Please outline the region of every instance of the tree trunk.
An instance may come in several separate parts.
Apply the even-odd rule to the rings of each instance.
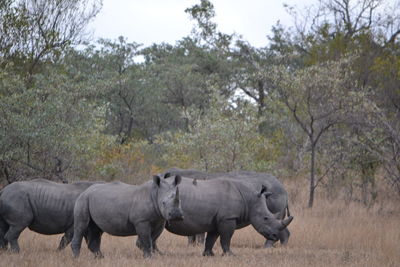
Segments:
[[[308,207],[311,208],[313,207],[314,198],[315,184],[315,152],[316,146],[313,141],[312,143],[311,141],[311,157],[310,176],[310,185],[309,198]]]
[[[257,88],[259,97],[258,98],[258,117],[261,117],[264,111],[265,107],[265,99],[264,84],[262,80],[260,80],[259,79]]]

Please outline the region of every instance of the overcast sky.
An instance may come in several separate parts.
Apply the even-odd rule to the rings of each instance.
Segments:
[[[172,44],[183,37],[189,35],[194,23],[184,11],[185,9],[201,2],[198,0],[103,0],[103,8],[94,21],[89,27],[93,32],[95,39],[102,37],[105,38],[114,39],[121,35],[128,38],[128,42],[133,42],[140,43],[146,46],[156,43],[166,42]],[[279,19],[283,25],[289,25],[291,22],[291,18],[286,12],[283,6],[284,3],[301,7],[305,4],[316,2],[312,0],[210,0],[214,5],[216,16],[214,20],[217,23],[219,31],[230,34],[235,32],[242,35],[244,39],[250,42],[253,46],[261,47],[266,45],[268,40],[266,36],[270,34],[271,28]]]

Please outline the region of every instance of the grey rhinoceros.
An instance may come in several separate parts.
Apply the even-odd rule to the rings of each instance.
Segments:
[[[184,219],[181,221],[168,221],[165,226],[167,230],[175,234],[186,236],[190,236],[206,232],[207,234],[203,256],[214,256],[212,249],[217,238],[219,237],[224,255],[232,253],[230,249],[230,241],[235,229],[241,228],[250,224],[261,234],[265,237],[271,240],[277,240],[279,231],[285,228],[291,221],[293,217],[290,217],[285,220],[278,220],[268,209],[266,203],[266,188],[262,186],[256,191],[245,181],[229,179],[224,179],[200,180],[194,183],[193,179],[182,177],[182,182],[180,186],[180,194]],[[166,179],[174,179],[174,176]]]
[[[71,246],[74,256],[79,257],[82,239],[85,230],[89,230],[88,245],[89,250],[97,256],[102,257],[102,254],[100,250],[101,236],[103,232],[118,236],[125,236],[138,235],[140,245],[145,257],[150,257],[155,247],[155,240],[161,233],[164,228],[165,221],[180,220],[183,218],[180,201],[178,184],[181,182],[181,177],[176,175],[174,179],[167,181],[158,176],[154,176],[152,182],[148,182],[138,186],[131,185],[120,182],[116,182],[93,186],[79,196],[76,202],[74,213],[75,224],[74,225],[74,234]]]
[[[7,248],[9,242],[11,251],[15,252],[19,252],[18,238],[23,230],[27,227],[31,230],[38,233],[48,235],[64,233],[58,248],[60,250],[66,247],[71,240],[73,235],[73,211],[76,200],[81,193],[95,183],[93,182],[78,182],[70,184],[62,184],[43,179],[34,179],[36,180],[15,182],[7,186],[0,191],[0,248]]]
[[[195,180],[200,180],[217,179],[222,178],[239,180],[248,182],[249,188],[256,190],[262,186],[266,187],[268,191],[266,201],[269,210],[274,214],[277,219],[283,220],[286,216],[291,217],[288,206],[288,195],[282,183],[275,177],[269,174],[251,171],[236,171],[224,173],[210,173],[199,171],[195,169],[182,169],[174,167],[169,169],[162,174],[164,177],[168,177],[172,175],[180,175],[186,177],[194,178]],[[281,244],[287,244],[290,234],[289,229],[285,228],[279,232],[278,235]],[[272,247],[276,241],[267,238],[264,247]],[[201,235],[196,236],[198,237],[189,237],[189,243],[195,242]]]

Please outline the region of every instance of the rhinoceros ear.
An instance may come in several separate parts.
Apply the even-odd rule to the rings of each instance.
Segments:
[[[261,197],[263,193],[265,193],[267,189],[263,184],[261,190],[258,194],[258,197]]]
[[[176,175],[174,181],[174,185],[176,186],[181,183],[182,177],[180,175]]]
[[[161,177],[157,175],[154,175],[153,178],[154,185],[155,184],[158,186],[160,186],[161,181]]]
[[[164,179],[165,179],[172,176],[173,175],[169,172],[168,172],[164,174]]]

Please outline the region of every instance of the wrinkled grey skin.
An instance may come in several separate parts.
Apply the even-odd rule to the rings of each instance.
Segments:
[[[66,247],[72,239],[73,233],[73,211],[75,202],[79,195],[95,182],[78,182],[70,184],[62,184],[43,179],[36,179],[29,181],[15,182],[7,186],[1,190],[0,194],[0,248],[6,248],[10,243],[10,250],[14,252],[19,252],[18,239],[21,233],[26,227],[35,232],[48,235],[64,233],[58,248],[60,250]]]
[[[252,190],[258,190],[263,184],[267,189],[268,193],[267,202],[268,209],[275,215],[277,219],[285,219],[286,215],[290,216],[288,205],[288,198],[286,190],[280,181],[275,177],[269,174],[250,171],[236,171],[224,173],[208,173],[192,169],[188,169],[170,168],[161,175],[168,176],[173,175],[179,175],[195,179],[195,183],[200,180],[204,180],[221,178],[236,179],[248,182]],[[289,230],[286,228],[279,232],[278,236],[280,241],[283,245],[287,244],[290,234]],[[264,246],[265,248],[272,247],[276,241],[267,238]],[[189,243],[193,244],[198,237],[189,237]]]
[[[166,229],[175,234],[186,236],[190,236],[206,232],[207,234],[203,256],[214,256],[212,249],[219,236],[224,256],[232,254],[230,247],[230,241],[235,229],[241,228],[250,224],[261,234],[265,237],[272,240],[277,240],[279,231],[283,229],[290,223],[291,219],[285,221],[277,220],[274,216],[268,209],[266,204],[265,187],[260,186],[259,190],[255,191],[251,189],[247,182],[230,179],[225,179],[199,180],[195,186],[193,183],[193,179],[182,177],[182,182],[180,186],[180,195],[182,203],[182,208],[185,218],[181,221],[170,221],[166,223]],[[174,179],[172,177],[165,180]]]
[[[74,256],[79,257],[82,239],[84,231],[88,231],[88,249],[94,253],[96,257],[103,257],[100,250],[101,236],[103,232],[118,236],[126,236],[137,235],[140,242],[139,248],[143,251],[145,257],[150,257],[153,251],[156,250],[154,239],[159,236],[164,228],[165,220],[180,220],[183,218],[179,196],[179,192],[178,185],[181,181],[181,177],[177,176],[173,179],[167,181],[158,176],[154,176],[153,181],[145,183],[139,186],[130,185],[120,182],[109,183],[100,185],[95,185],[86,191],[77,199],[74,212],[75,223],[74,226],[74,234],[71,246]]]

